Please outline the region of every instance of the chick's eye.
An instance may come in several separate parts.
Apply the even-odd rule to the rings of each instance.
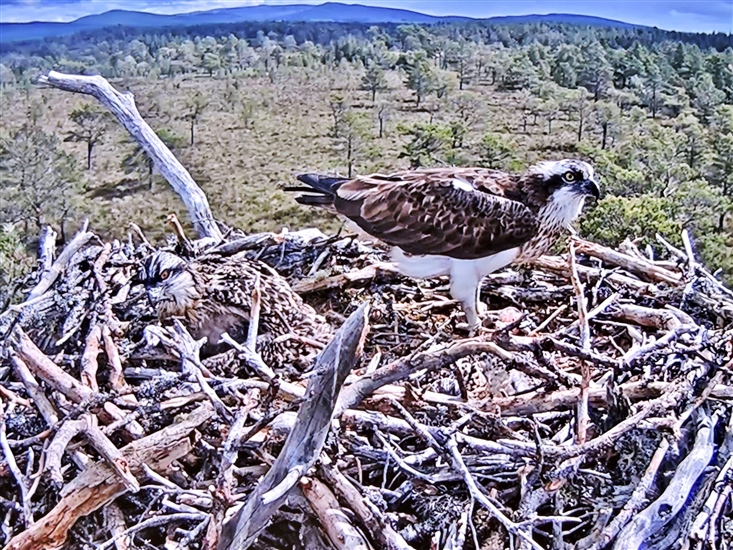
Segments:
[[[577,178],[575,173],[573,172],[568,171],[563,175],[563,179],[567,182],[572,182],[576,180]]]
[[[164,281],[165,280],[170,276],[170,271],[168,270],[163,270],[160,275],[160,279]]]

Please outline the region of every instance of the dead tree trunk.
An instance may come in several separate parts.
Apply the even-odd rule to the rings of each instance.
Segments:
[[[51,71],[46,75],[39,76],[39,82],[59,89],[93,96],[108,108],[154,161],[156,167],[182,199],[188,210],[199,238],[209,237],[217,241],[222,241],[222,234],[213,216],[206,196],[183,166],[139,114],[132,93],[118,93],[107,80],[100,76],[91,76],[69,75]]]

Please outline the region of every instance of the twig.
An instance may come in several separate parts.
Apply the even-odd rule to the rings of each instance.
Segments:
[[[569,245],[569,262],[572,282],[576,297],[580,338],[580,349],[584,352],[590,351],[590,333],[584,289],[578,275],[575,258],[576,252],[572,240]],[[577,419],[576,428],[577,444],[586,442],[588,426],[590,422],[588,406],[589,391],[591,380],[591,370],[588,362],[580,359],[581,373],[580,395],[577,405]]]
[[[494,343],[472,339],[456,342],[448,348],[437,351],[419,353],[414,356],[399,359],[360,378],[347,387],[340,398],[336,410],[337,415],[346,409],[355,407],[364,399],[383,386],[406,378],[411,374],[419,370],[430,372],[448,366],[465,357],[481,353],[491,353],[503,358],[512,358],[512,355]]]
[[[59,426],[53,439],[45,451],[46,457],[46,469],[51,480],[60,485],[63,485],[63,476],[61,472],[61,462],[63,454],[72,439],[80,433],[84,432],[90,420],[90,415],[83,415],[82,418],[74,420],[66,420]]]
[[[254,284],[252,296],[252,306],[250,312],[250,316],[246,341],[245,342],[245,347],[249,348],[251,351],[256,352],[256,344],[259,326],[259,322],[262,300],[260,285],[260,273],[257,272]]]
[[[80,362],[80,376],[82,384],[90,387],[93,391],[98,392],[99,388],[96,378],[98,367],[97,357],[100,352],[102,332],[99,325],[95,324],[90,330],[85,340],[85,345]]]
[[[491,513],[491,515],[499,521],[509,533],[527,542],[530,546],[536,550],[543,550],[541,546],[533,540],[530,534],[513,522],[496,507],[484,494],[478,487],[473,477],[467,467],[458,449],[457,443],[454,435],[450,435],[446,442],[446,447],[450,455],[454,469],[461,474],[465,482],[472,497]]]
[[[202,512],[198,513],[179,513],[156,517],[143,521],[115,535],[110,539],[97,547],[97,550],[106,550],[112,547],[118,539],[128,536],[136,532],[141,530],[168,524],[180,521],[188,521],[207,520],[208,515]]]
[[[584,351],[589,351],[590,347],[590,330],[588,321],[588,317],[583,285],[580,280],[577,269],[575,257],[576,255],[575,247],[572,241],[569,244],[569,263],[573,287],[575,292],[578,314],[578,320],[580,327],[580,348]]]
[[[21,497],[23,509],[23,519],[26,529],[33,524],[34,520],[29,494],[29,485],[27,480],[18,466],[7,440],[6,433],[6,416],[5,407],[0,399],[0,447],[5,457],[5,461],[21,491]]]
[[[271,382],[277,378],[276,373],[264,361],[259,353],[247,345],[242,345],[235,340],[227,333],[223,333],[220,338],[220,341],[229,345],[237,351],[249,367],[263,380],[267,382]]]
[[[205,368],[199,358],[199,352],[206,339],[195,341],[180,320],[174,318],[173,329],[151,325],[146,328],[147,333],[154,336],[166,347],[175,353],[181,360],[184,373],[192,374],[202,391],[211,402],[219,415],[228,422],[232,422],[234,418],[233,414],[211,387],[204,375]]]

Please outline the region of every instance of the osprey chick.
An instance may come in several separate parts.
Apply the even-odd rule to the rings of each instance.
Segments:
[[[442,168],[410,170],[387,175],[376,174],[349,179],[309,174],[300,175],[297,179],[310,187],[289,189],[311,193],[295,197],[300,204],[320,206],[344,215],[369,234],[394,247],[392,256],[399,270],[406,275],[422,279],[449,275],[451,295],[463,305],[471,331],[480,325],[478,310],[480,284],[483,277],[510,264],[528,261],[547,252],[560,236],[580,214],[586,196],[599,197],[600,191],[591,166],[577,159],[538,163],[521,176],[484,168]]]
[[[240,342],[246,336],[253,302],[253,295],[258,278],[261,298],[259,325],[258,349],[269,366],[277,366],[283,362],[301,363],[305,354],[312,351],[329,338],[331,328],[291,288],[287,281],[264,263],[251,260],[242,252],[228,257],[215,254],[206,254],[188,262],[171,252],[157,251],[144,261],[142,276],[150,302],[162,322],[174,317],[180,319],[195,338],[206,337],[208,345],[215,346],[225,331]]]

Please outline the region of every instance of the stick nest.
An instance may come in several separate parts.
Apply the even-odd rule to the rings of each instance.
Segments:
[[[630,548],[726,547],[732,544],[731,489],[733,482],[733,388],[730,384],[733,316],[733,294],[696,262],[691,253],[667,245],[672,260],[652,261],[629,242],[618,251],[575,239],[569,256],[542,257],[537,263],[488,276],[481,295],[488,308],[482,334],[468,339],[458,306],[449,299],[446,280],[416,281],[398,276],[380,249],[349,237],[329,239],[313,230],[287,234],[233,235],[217,248],[222,255],[242,251],[274,267],[336,330],[365,302],[369,304],[367,337],[354,352],[355,366],[325,412],[331,430],[303,476],[290,464],[297,485],[280,490],[284,502],[257,530],[254,549],[362,548],[395,549]],[[245,348],[206,358],[182,325],[160,326],[135,275],[152,246],[135,234],[125,242],[104,242],[84,228],[54,262],[47,256],[29,282],[29,300],[0,314],[0,395],[3,416],[0,425],[0,540],[8,549],[33,548],[229,548],[224,526],[254,491],[281,451],[317,369],[301,371],[284,364],[263,365],[256,349]],[[171,244],[196,255],[200,243]]]

